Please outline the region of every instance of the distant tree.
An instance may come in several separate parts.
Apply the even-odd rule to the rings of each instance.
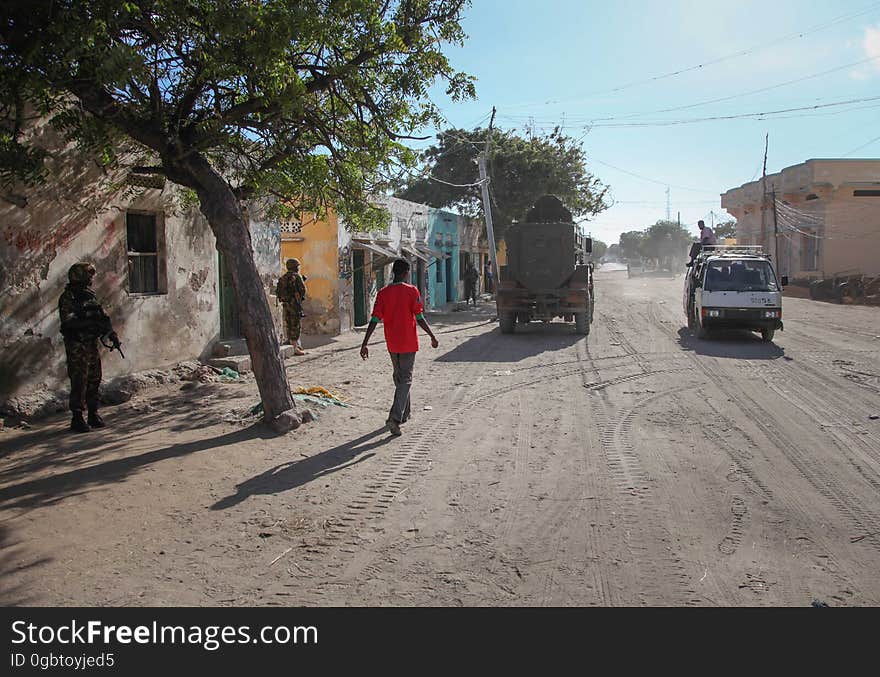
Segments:
[[[461,44],[465,38],[459,22],[466,0],[297,0],[4,0],[0,14],[0,183],[44,180],[40,166],[48,150],[30,145],[27,117],[49,118],[72,141],[107,165],[122,141],[142,152],[137,173],[160,175],[192,192],[216,237],[217,245],[229,267],[267,423],[280,433],[299,425],[267,300],[254,261],[241,201],[268,198],[311,212],[333,205],[352,225],[365,229],[379,225],[388,217],[368,199],[388,186],[380,172],[391,162],[411,167],[416,156],[400,142],[414,130],[439,121],[439,112],[426,98],[426,89],[439,78],[453,99],[474,96],[472,78],[454,70],[440,48],[446,43]]]
[[[661,265],[670,266],[674,265],[686,258],[689,246],[694,239],[690,233],[676,222],[660,220],[646,230],[643,245],[643,252],[646,257],[654,259]]]
[[[736,220],[729,220],[718,223],[714,229],[717,238],[736,238]]]
[[[600,240],[596,239],[592,239],[592,252],[591,256],[592,260],[597,261],[601,259],[604,256],[608,249],[608,245],[604,242]]]
[[[620,257],[620,248],[618,243],[612,243],[608,248],[606,254],[609,259],[614,260],[618,260]]]
[[[547,135],[526,137],[493,129],[489,166],[492,216],[496,239],[501,239],[512,221],[521,220],[539,197],[548,193],[557,196],[576,218],[598,214],[609,206],[606,202],[607,188],[588,171],[586,158],[580,143],[556,130]],[[396,193],[397,197],[441,208],[453,207],[465,215],[483,217],[483,205],[477,158],[487,144],[488,130],[449,129],[439,134],[437,144],[426,149],[421,155],[422,171],[415,179],[404,179]]]
[[[646,236],[643,231],[628,231],[621,234],[619,238],[619,250],[621,258],[626,260],[639,258],[645,256],[643,249]]]

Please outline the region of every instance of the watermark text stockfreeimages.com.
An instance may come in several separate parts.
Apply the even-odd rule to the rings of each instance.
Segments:
[[[106,646],[138,644],[145,645],[189,645],[200,646],[208,651],[214,651],[225,645],[258,644],[318,644],[318,629],[314,626],[263,626],[257,629],[247,625],[235,626],[164,625],[155,621],[146,625],[110,625],[97,620],[81,622],[75,620],[59,625],[39,625],[21,620],[12,621],[13,645],[31,644],[35,646],[59,644],[64,645]]]

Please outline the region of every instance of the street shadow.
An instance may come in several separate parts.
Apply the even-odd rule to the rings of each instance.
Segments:
[[[10,574],[20,574],[31,569],[36,569],[45,564],[49,563],[51,559],[43,558],[26,561],[27,557],[26,553],[21,547],[19,543],[13,542],[8,527],[0,525],[0,578],[5,582],[0,588],[0,606],[7,607],[29,605],[36,601],[31,593],[26,592],[27,585],[23,582],[10,583]]]
[[[552,352],[566,348],[585,338],[575,332],[574,325],[560,322],[542,323],[535,322],[527,324],[517,324],[514,334],[502,334],[498,328],[468,339],[452,350],[437,358],[436,362],[517,362],[547,352]]]
[[[387,429],[383,427],[307,458],[278,465],[237,485],[236,493],[222,499],[211,506],[211,510],[223,510],[234,506],[255,495],[275,495],[306,484],[357,464],[375,455],[369,452],[389,442],[390,436],[370,442],[370,440],[380,435]]]
[[[724,358],[770,360],[782,358],[786,355],[784,349],[772,342],[768,343],[763,342],[755,333],[744,330],[713,330],[708,339],[699,339],[687,328],[682,327],[678,331],[678,342],[681,348],[686,351],[691,351],[697,354]]]
[[[177,444],[131,456],[113,459],[35,479],[23,481],[0,488],[0,505],[3,509],[18,508],[30,508],[53,505],[71,497],[83,494],[93,487],[121,481],[140,468],[169,459],[180,457],[254,439],[273,439],[277,437],[260,423],[250,427],[210,438]],[[129,438],[114,445],[105,446],[100,449],[101,454],[124,452],[128,447]],[[8,472],[4,472],[4,479],[8,476]],[[81,457],[75,459],[82,462]]]
[[[223,415],[210,406],[192,407],[193,400],[204,403],[233,395],[226,384],[216,383],[194,384],[187,390],[145,398],[137,403],[138,409],[134,410],[123,407],[110,407],[100,410],[107,424],[106,428],[82,434],[72,433],[69,429],[69,413],[52,415],[33,424],[32,431],[0,439],[0,458],[9,464],[3,471],[2,480],[6,483],[31,477],[48,470],[57,472],[72,468],[77,468],[115,453],[125,453],[143,431],[161,428],[171,432],[185,432],[215,425],[223,419]]]

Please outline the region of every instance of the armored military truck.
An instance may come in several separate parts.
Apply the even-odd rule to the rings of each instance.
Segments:
[[[593,272],[591,264],[584,259],[591,252],[592,240],[582,235],[573,221],[571,213],[556,196],[546,195],[539,199],[523,221],[510,226],[505,235],[507,254],[507,265],[500,267],[500,279],[496,295],[497,312],[502,333],[513,333],[517,323],[524,324],[534,321],[548,322],[557,317],[574,323],[577,333],[588,334],[593,313]]]

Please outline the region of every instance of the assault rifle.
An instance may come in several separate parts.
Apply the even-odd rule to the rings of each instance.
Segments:
[[[119,338],[115,331],[112,331],[107,334],[101,336],[100,339],[101,343],[112,352],[114,349],[118,351],[123,359],[125,358]],[[108,342],[104,342],[106,337]]]

